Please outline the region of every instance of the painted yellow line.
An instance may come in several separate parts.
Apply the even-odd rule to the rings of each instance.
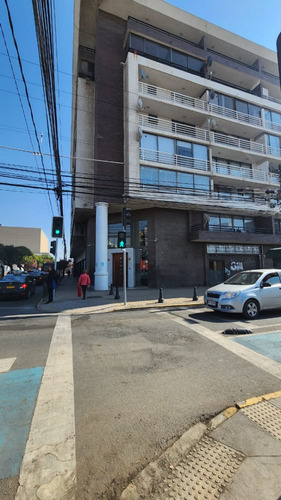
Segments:
[[[276,398],[281,397],[281,391],[276,391],[276,392],[263,395],[256,397],[251,398],[239,403],[237,403],[237,407],[240,408],[242,408],[253,405],[265,400],[269,401],[268,400]]]
[[[229,418],[233,416],[234,414],[238,412],[238,409],[235,407],[231,407],[227,408],[227,409],[223,411],[223,415],[227,418]]]

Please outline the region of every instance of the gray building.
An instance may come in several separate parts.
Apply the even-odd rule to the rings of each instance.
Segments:
[[[272,261],[265,258],[267,249],[281,244],[281,218],[279,200],[281,149],[281,100],[276,53],[187,13],[161,0],[150,2],[143,0],[75,0],[73,80],[72,153],[73,196],[72,203],[71,253],[78,271],[85,266],[94,277],[96,289],[107,289],[111,283],[122,285],[123,273],[123,254],[117,247],[118,231],[122,230],[122,207],[131,209],[131,222],[127,227],[127,281],[130,287],[144,285],[159,287],[215,284],[240,269],[272,266]]]

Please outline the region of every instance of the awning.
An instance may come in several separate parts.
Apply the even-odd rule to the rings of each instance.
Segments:
[[[279,248],[273,248],[268,251],[265,256],[267,257],[265,258],[280,259],[281,259],[281,247],[277,247]]]

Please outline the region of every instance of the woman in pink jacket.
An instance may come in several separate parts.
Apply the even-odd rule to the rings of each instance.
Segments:
[[[86,296],[86,289],[90,287],[90,279],[88,274],[86,270],[83,270],[78,280],[78,286],[81,286],[83,295],[83,299],[85,300]]]

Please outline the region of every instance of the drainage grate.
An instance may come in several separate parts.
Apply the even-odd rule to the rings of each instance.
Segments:
[[[263,401],[261,402],[247,407],[241,408],[242,413],[244,414],[277,439],[281,440],[281,409],[267,401]]]
[[[244,457],[244,456],[233,449],[222,444],[209,437],[205,436],[176,467],[169,472],[167,477],[157,489],[157,493],[150,498],[168,500],[174,499],[189,500],[214,500],[219,498],[220,494],[224,489],[232,480]]]

